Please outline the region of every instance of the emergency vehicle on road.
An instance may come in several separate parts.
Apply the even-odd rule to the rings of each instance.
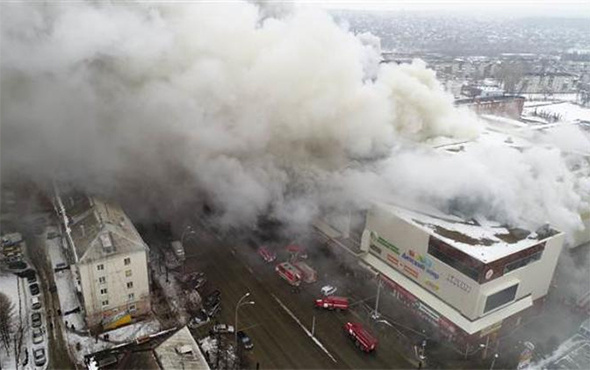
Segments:
[[[295,266],[288,262],[284,262],[279,264],[275,267],[275,271],[285,280],[292,286],[299,286],[302,278],[301,273]]]
[[[300,271],[302,278],[302,280],[307,283],[313,283],[317,281],[317,272],[307,264],[305,262],[299,261],[292,264]]]
[[[322,298],[315,300],[315,307],[319,308],[323,308],[331,310],[335,309],[340,310],[347,310],[349,306],[348,298],[342,297],[330,296]]]
[[[377,343],[378,345],[378,340],[358,323],[347,322],[344,327],[344,329],[350,337],[361,350],[368,353],[376,349]]]

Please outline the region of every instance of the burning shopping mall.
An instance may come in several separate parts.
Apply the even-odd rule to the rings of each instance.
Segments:
[[[348,226],[324,220],[315,223],[316,230],[333,246],[338,246],[350,252],[375,272],[396,298],[420,318],[436,327],[440,335],[466,353],[478,343],[485,342],[492,346],[500,333],[518,327],[524,319],[542,305],[543,299],[547,294],[564,240],[564,234],[547,226],[542,227],[534,232],[517,228],[511,228],[488,221],[468,220],[434,211],[424,212],[376,202],[368,211],[364,228],[357,246],[352,246],[354,238]]]

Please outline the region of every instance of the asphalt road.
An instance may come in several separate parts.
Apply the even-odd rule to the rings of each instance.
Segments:
[[[253,247],[237,242],[219,240],[210,232],[200,229],[198,233],[184,241],[187,257],[185,272],[204,271],[209,281],[203,292],[219,289],[222,293],[222,311],[217,319],[221,322],[234,325],[234,311],[237,301],[247,292],[252,293],[246,300],[255,300],[255,305],[242,306],[239,311],[239,330],[245,330],[254,341],[254,349],[248,353],[248,366],[254,368],[258,362],[260,368],[286,369],[303,368],[307,369],[318,368],[324,369],[333,368],[409,368],[414,367],[404,357],[399,349],[381,332],[374,333],[380,339],[380,346],[374,353],[366,354],[357,349],[344,332],[343,326],[346,321],[363,321],[355,311],[341,312],[313,309],[313,301],[318,295],[322,282],[303,286],[299,293],[294,293],[289,285],[274,273],[274,263],[267,264],[262,261]],[[325,350],[315,343],[302,326],[310,332],[315,315],[315,336]],[[286,254],[279,256],[278,261],[286,259]],[[368,297],[376,292],[367,292]]]

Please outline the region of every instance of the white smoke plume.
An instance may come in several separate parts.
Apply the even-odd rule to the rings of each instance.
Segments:
[[[523,219],[548,220],[569,229],[579,227],[578,207],[582,206],[576,183],[557,150],[540,148],[524,152],[497,147],[478,150],[474,155],[440,156],[415,144],[443,136],[464,139],[476,138],[484,125],[471,114],[453,107],[453,100],[421,61],[399,66],[379,64],[379,43],[369,35],[355,35],[339,27],[325,12],[307,9],[259,7],[251,2],[216,3],[32,3],[1,4],[1,153],[3,174],[25,173],[42,180],[58,177],[83,188],[120,198],[142,195],[146,202],[182,201],[201,196],[219,210],[222,223],[249,225],[262,213],[303,225],[323,207],[366,206],[367,199],[405,197],[428,202],[445,209],[458,204],[464,211],[513,222]]]

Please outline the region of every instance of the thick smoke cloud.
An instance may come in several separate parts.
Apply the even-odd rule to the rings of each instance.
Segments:
[[[582,206],[575,177],[569,172],[558,150],[540,148],[522,152],[501,147],[477,149],[476,153],[446,157],[417,146],[442,136],[468,140],[477,136],[484,125],[470,113],[453,108],[453,100],[422,62],[398,66],[379,64],[379,41],[369,35],[354,35],[342,29],[324,12],[266,7],[261,11],[255,3],[197,4],[112,3],[2,4],[1,65],[2,174],[26,173],[41,180],[57,177],[89,190],[120,198],[140,194],[151,204],[174,199],[178,203],[201,196],[220,211],[220,222],[232,225],[250,225],[263,213],[302,226],[322,209],[340,209],[351,206],[365,207],[368,200],[410,198],[448,209],[458,204],[462,211],[517,223],[524,218],[542,222],[549,220],[571,230],[579,225],[578,207]]]

